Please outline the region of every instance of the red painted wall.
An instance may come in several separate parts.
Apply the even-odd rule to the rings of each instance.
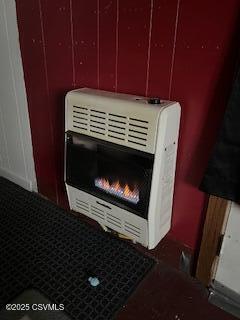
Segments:
[[[179,101],[182,106],[182,116],[175,191],[173,223],[171,235],[191,248],[195,248],[201,227],[206,198],[204,194],[198,190],[198,185],[206,165],[226,101],[232,76],[236,49],[235,35],[240,4],[238,0],[211,1],[207,0],[85,0],[16,0],[21,48],[27,92],[37,178],[40,193],[62,205],[66,204],[63,180],[64,105],[64,95],[70,89],[83,86],[150,96],[155,95],[165,98]]]

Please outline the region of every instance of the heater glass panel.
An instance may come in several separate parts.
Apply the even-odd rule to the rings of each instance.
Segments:
[[[66,139],[66,180],[67,184],[89,193],[111,203],[145,218],[147,217],[153,164],[153,155],[133,149],[72,132],[68,132]]]

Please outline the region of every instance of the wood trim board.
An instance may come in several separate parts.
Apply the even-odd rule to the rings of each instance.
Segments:
[[[225,199],[211,195],[209,199],[206,217],[204,226],[202,239],[197,263],[196,276],[205,286],[208,286],[214,277],[218,258],[219,250],[221,247],[221,240],[226,228],[226,224],[230,209],[231,202]]]

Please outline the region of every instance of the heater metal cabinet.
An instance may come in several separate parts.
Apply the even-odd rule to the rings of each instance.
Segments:
[[[177,102],[150,100],[142,97],[83,88],[71,91],[66,95],[65,124],[66,139],[65,158],[65,179],[70,208],[81,213],[118,232],[126,235],[150,249],[154,248],[170,229],[171,222],[175,169],[180,117],[180,106]]]

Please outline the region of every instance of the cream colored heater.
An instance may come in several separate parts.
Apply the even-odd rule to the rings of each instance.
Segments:
[[[84,88],[71,91],[66,95],[65,124],[66,137],[65,168],[65,179],[70,208],[87,216],[99,222],[100,224],[127,236],[150,249],[154,248],[170,229],[172,210],[175,171],[180,115],[180,107],[179,103],[130,95],[113,93],[97,90]]]

